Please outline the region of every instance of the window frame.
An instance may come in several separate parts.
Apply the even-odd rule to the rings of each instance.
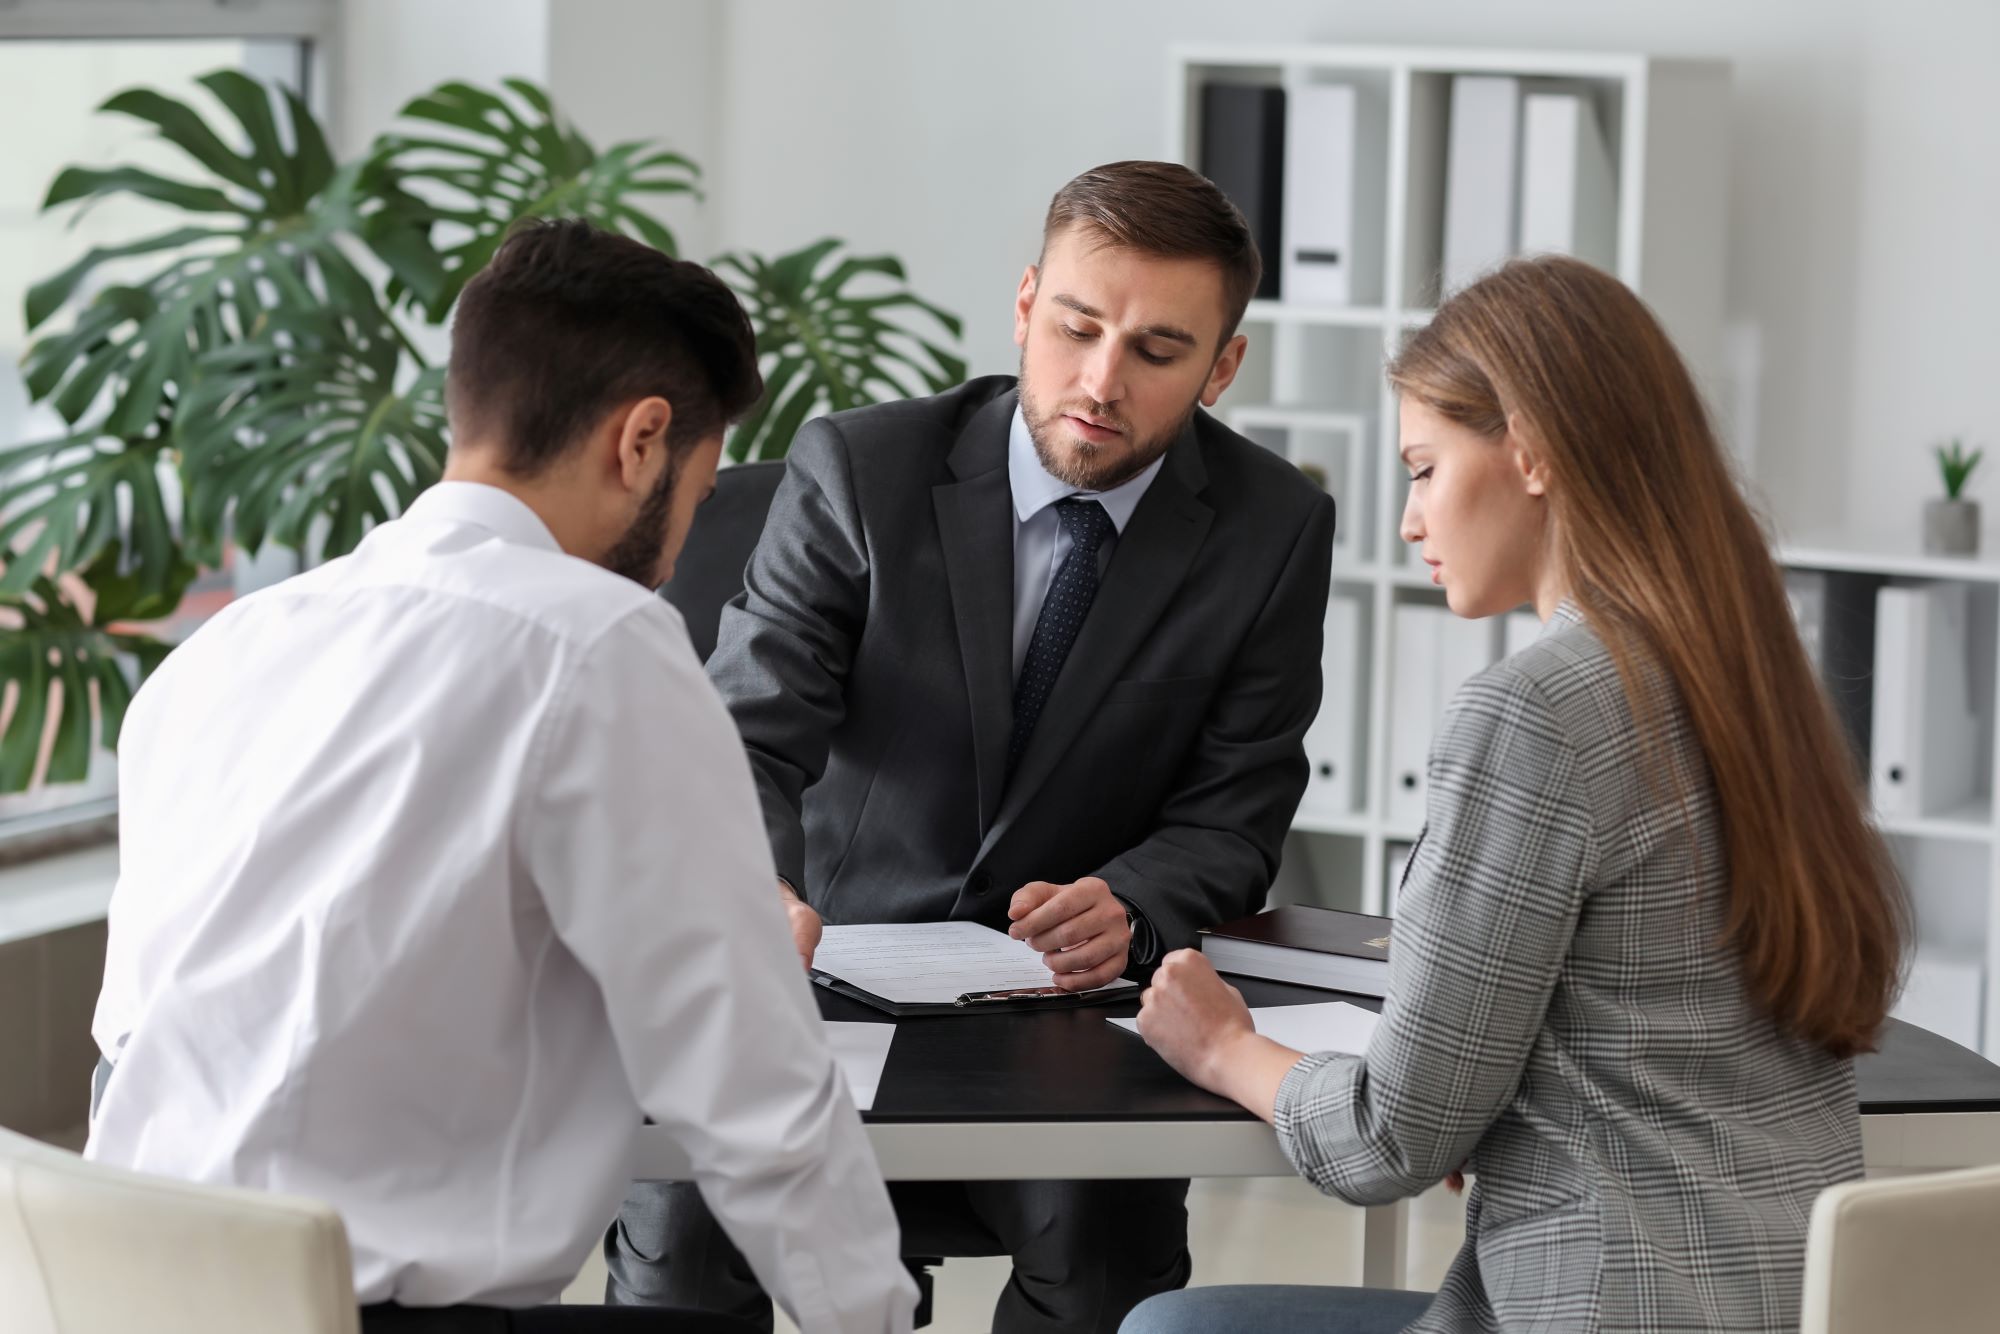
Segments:
[[[126,41],[196,39],[288,40],[300,44],[299,90],[308,107],[323,125],[332,125],[338,107],[329,90],[336,88],[342,23],[336,0],[0,0],[0,45],[15,40]],[[116,839],[118,806],[114,796],[83,799],[75,804],[0,821],[0,869]]]

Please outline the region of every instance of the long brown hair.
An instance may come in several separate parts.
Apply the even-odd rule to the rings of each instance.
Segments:
[[[1512,427],[1546,466],[1555,548],[1573,599],[1618,665],[1634,716],[1656,744],[1660,720],[1643,677],[1662,668],[1679,692],[1711,771],[1725,835],[1731,882],[1725,940],[1740,953],[1748,992],[1784,1030],[1842,1057],[1872,1049],[1899,983],[1910,919],[1907,896],[1884,841],[1867,819],[1861,770],[1800,643],[1766,533],[1741,494],[1692,377],[1650,310],[1617,279],[1575,259],[1544,257],[1511,262],[1450,298],[1394,359],[1387,374],[1398,392],[1496,441]]]

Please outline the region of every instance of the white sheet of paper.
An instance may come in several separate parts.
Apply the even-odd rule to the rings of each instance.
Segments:
[[[827,925],[812,962],[816,969],[890,1001],[901,1003],[953,1003],[961,994],[1052,986],[1052,975],[1038,952],[1027,944],[976,922]],[[1132,987],[1133,983],[1120,978],[1107,985],[1111,988]]]
[[[877,1093],[895,1031],[895,1025],[888,1023],[824,1021],[833,1055],[844,1076],[857,1110],[865,1112],[871,1109]]]
[[[1365,1052],[1380,1015],[1344,1001],[1290,1006],[1254,1007],[1250,1010],[1257,1033],[1302,1053],[1335,1052],[1360,1055]],[[1136,1034],[1138,1030],[1136,1018],[1110,1018],[1111,1023]]]

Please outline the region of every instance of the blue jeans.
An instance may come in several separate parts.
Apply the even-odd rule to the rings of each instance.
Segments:
[[[1433,1294],[1398,1290],[1321,1286],[1225,1285],[1194,1288],[1155,1296],[1137,1305],[1120,1327],[1119,1334],[1266,1334],[1281,1330],[1289,1334],[1399,1334],[1428,1308]]]

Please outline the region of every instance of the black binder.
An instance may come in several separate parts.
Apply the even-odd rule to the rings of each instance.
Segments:
[[[1280,296],[1281,231],[1286,101],[1282,87],[1206,83],[1201,89],[1199,170],[1225,194],[1243,214],[1264,263],[1256,298],[1274,299]]]

